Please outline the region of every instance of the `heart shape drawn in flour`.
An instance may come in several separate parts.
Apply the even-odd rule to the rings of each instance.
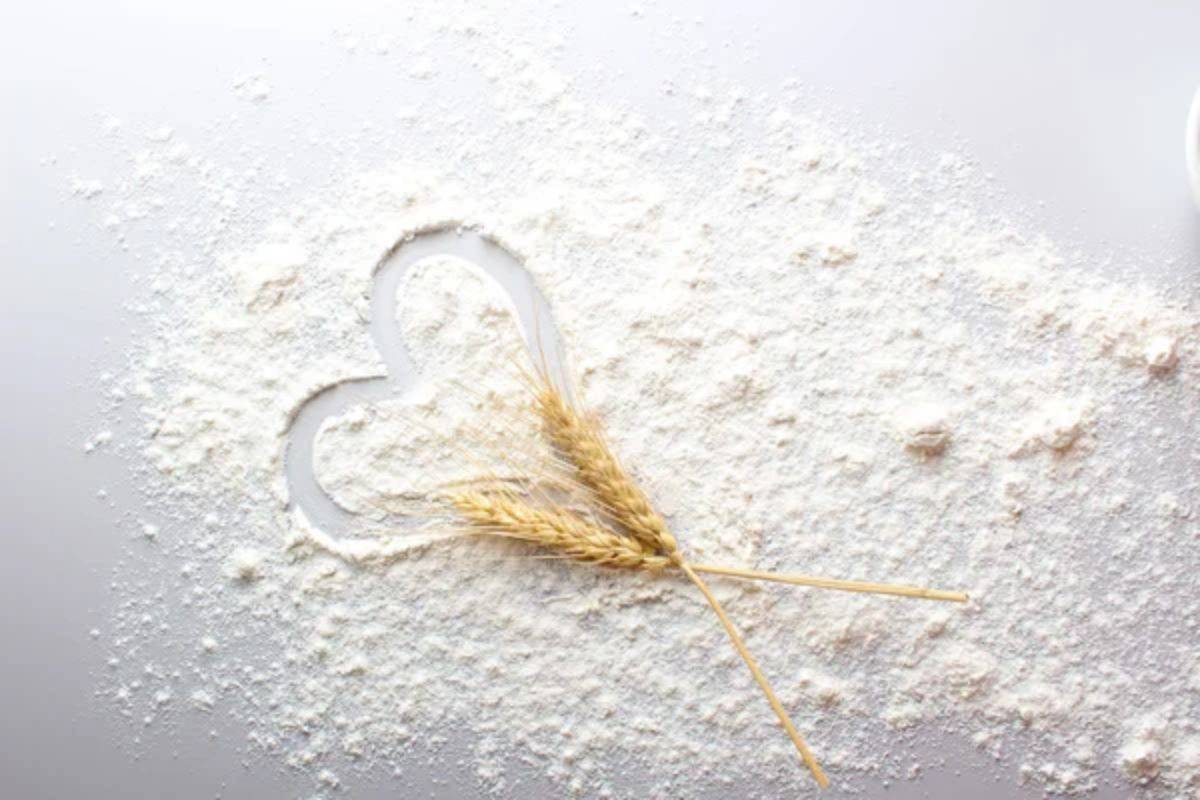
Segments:
[[[419,370],[405,337],[405,330],[396,312],[397,292],[403,280],[418,270],[470,270],[468,278],[485,283],[488,294],[499,294],[525,345],[550,370],[559,374],[563,362],[559,335],[548,305],[529,273],[514,254],[490,236],[454,223],[423,228],[405,235],[384,253],[373,270],[369,312],[369,330],[386,369],[386,374],[339,381],[314,392],[296,411],[288,428],[284,464],[289,499],[301,537],[314,546],[351,562],[378,561],[399,557],[444,535],[424,532],[387,513],[364,513],[363,506],[336,501],[315,469],[319,459],[317,440],[330,422],[359,406],[400,402],[429,407],[435,395],[446,387],[437,378],[458,364],[425,364]],[[490,365],[500,371],[512,372],[504,365]],[[440,258],[453,260],[453,265],[434,262]]]

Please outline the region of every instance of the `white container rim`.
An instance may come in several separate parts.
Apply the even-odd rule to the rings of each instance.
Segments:
[[[1188,118],[1185,143],[1187,164],[1194,197],[1198,208],[1200,208],[1200,90],[1198,90],[1193,100]]]

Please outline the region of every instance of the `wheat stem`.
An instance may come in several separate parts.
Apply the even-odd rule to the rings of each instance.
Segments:
[[[968,593],[910,586],[828,578],[784,573],[778,573],[706,564],[691,564],[692,568],[698,572],[746,579],[771,581],[796,585],[807,586],[851,592],[881,594],[934,600],[958,602],[967,602],[969,598]]]
[[[790,737],[802,760],[820,787],[825,788],[829,786],[829,780],[797,729],[763,673],[721,605],[706,584],[686,561],[679,559],[676,563],[701,592],[722,624],[729,638],[767,699],[772,709]]]

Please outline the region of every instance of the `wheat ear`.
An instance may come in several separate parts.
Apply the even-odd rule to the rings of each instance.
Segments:
[[[606,566],[651,570],[660,570],[672,564],[669,558],[648,550],[638,541],[608,531],[567,510],[559,508],[541,508],[509,496],[480,492],[462,492],[449,495],[447,499],[460,515],[480,532],[527,541],[557,551],[570,558]]]
[[[665,521],[638,486],[631,480],[609,448],[596,423],[577,412],[548,380],[540,380],[535,395],[535,406],[550,444],[573,465],[582,484],[593,494],[600,505],[627,531],[646,546],[669,555],[678,552],[678,543],[667,527]]]

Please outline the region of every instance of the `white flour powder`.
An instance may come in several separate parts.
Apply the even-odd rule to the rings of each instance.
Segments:
[[[133,468],[147,499],[132,546],[161,554],[157,582],[130,565],[119,581],[106,690],[122,712],[148,726],[163,714],[237,714],[255,746],[310,771],[322,791],[348,783],[347,760],[395,765],[448,739],[465,743],[482,786],[511,791],[515,762],[529,762],[574,794],[678,797],[725,784],[791,792],[809,780],[701,597],[679,580],[537,559],[526,548],[469,540],[435,543],[386,558],[369,541],[344,554],[288,504],[282,458],[291,414],[322,386],[384,371],[366,328],[374,263],[401,234],[448,222],[482,230],[520,257],[549,301],[585,397],[690,554],[702,561],[971,591],[967,607],[713,580],[715,588],[837,785],[852,787],[859,772],[897,779],[918,771],[919,745],[943,730],[1000,759],[1007,776],[1064,792],[1089,790],[1110,770],[1166,796],[1200,797],[1200,689],[1196,439],[1197,315],[1151,288],[1102,279],[1088,261],[987,212],[988,184],[960,153],[930,160],[901,142],[856,133],[831,120],[799,86],[755,94],[706,75],[665,86],[662,121],[590,101],[536,39],[524,43],[470,17],[438,33],[483,100],[488,126],[442,108],[396,114],[395,131],[365,130],[339,151],[372,154],[312,197],[171,133],[146,138],[107,124],[113,147],[129,148],[129,175],[65,181],[65,191],[94,204],[97,222],[145,261],[136,307],[144,331],[112,398],[141,428]],[[523,344],[499,287],[453,258],[432,258],[409,270],[397,299],[397,320],[423,379],[411,394],[328,418],[315,444],[315,475],[339,505],[366,516],[404,510],[418,491],[458,473],[462,443],[503,444],[522,398],[510,368]],[[435,84],[447,68],[433,51],[401,56],[391,44],[342,34],[350,58],[395,65],[400,74]],[[265,114],[289,89],[278,74],[234,79],[234,91]]]

